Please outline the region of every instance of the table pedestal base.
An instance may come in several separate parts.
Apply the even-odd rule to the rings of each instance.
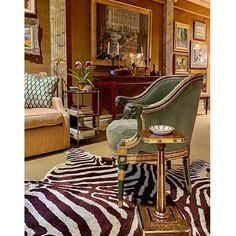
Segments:
[[[190,229],[177,207],[174,203],[169,203],[167,207],[168,218],[164,219],[165,220],[160,220],[156,217],[155,212],[156,210],[154,206],[145,205],[141,205],[138,207],[141,227],[143,231],[143,236],[176,236],[189,236],[190,234]]]

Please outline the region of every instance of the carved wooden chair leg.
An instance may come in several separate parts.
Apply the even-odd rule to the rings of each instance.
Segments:
[[[123,206],[123,190],[124,186],[125,172],[127,164],[127,163],[126,146],[118,146],[118,204],[119,208],[122,208]]]
[[[190,161],[189,157],[184,157],[183,159],[184,173],[186,188],[188,193],[191,194],[192,192],[191,180],[190,173]]]
[[[167,169],[170,170],[171,168],[171,161],[169,160],[166,161],[167,165]]]
[[[125,170],[123,169],[118,169],[118,204],[119,208],[122,208],[123,206],[123,190],[124,186]]]

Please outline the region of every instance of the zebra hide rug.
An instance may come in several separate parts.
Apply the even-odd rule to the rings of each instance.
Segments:
[[[25,182],[26,189],[25,194],[25,235],[70,236],[88,236],[92,235],[97,236],[114,236],[118,235],[123,236],[142,236],[141,231],[138,223],[137,206],[140,202],[145,203],[155,204],[156,194],[156,166],[144,164],[129,164],[126,173],[124,193],[124,206],[121,210],[117,205],[117,194],[118,190],[117,175],[117,168],[112,166],[111,159],[93,155],[80,149],[70,149],[66,154],[66,162],[56,166],[51,170],[43,180],[39,181],[29,180]],[[191,197],[184,192],[184,180],[182,168],[177,169],[167,170],[167,186],[170,190],[170,195],[177,205],[191,228],[192,235],[197,236],[210,235],[210,182],[209,173],[210,167],[208,163],[203,161],[198,160],[191,163],[191,175],[193,191]]]

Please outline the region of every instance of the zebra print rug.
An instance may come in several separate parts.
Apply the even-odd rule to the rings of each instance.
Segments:
[[[117,193],[118,189],[117,176],[117,168],[113,167],[110,158],[106,158],[93,155],[80,149],[70,149],[66,154],[66,163],[55,166],[42,181],[29,180],[25,182],[26,189],[25,194],[25,235],[29,236],[32,235],[77,236],[82,235],[87,236],[94,235],[109,236],[114,236],[118,235],[123,236],[142,236],[138,222],[137,211],[137,206],[140,202],[155,204],[156,194],[156,166],[144,164],[129,164],[126,172],[124,202],[124,207],[121,209],[117,207]],[[167,171],[167,184],[170,189],[170,195],[179,208],[192,230],[192,235],[198,236],[210,235],[210,180],[208,175],[210,168],[209,163],[199,160],[193,162],[191,166],[191,176],[193,187],[193,193],[189,197],[184,191],[184,179],[182,169],[173,169]]]

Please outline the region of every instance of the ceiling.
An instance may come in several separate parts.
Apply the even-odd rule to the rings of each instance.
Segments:
[[[188,1],[202,6],[210,9],[210,0],[186,0]]]

